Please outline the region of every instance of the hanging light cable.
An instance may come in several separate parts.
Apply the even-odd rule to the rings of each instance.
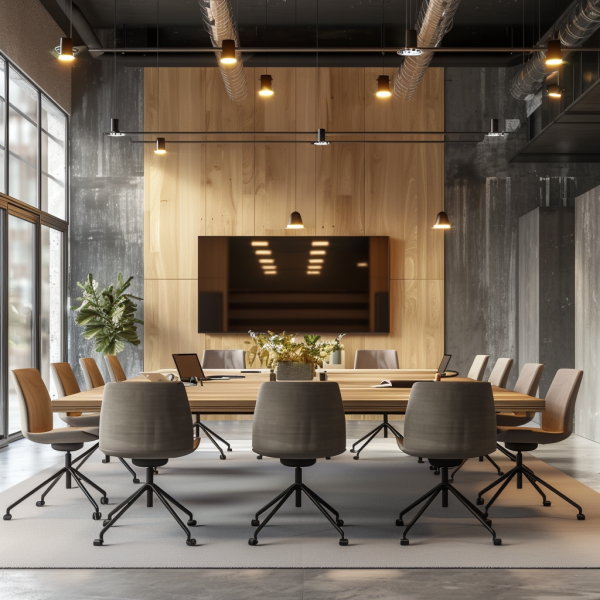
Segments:
[[[117,53],[114,51],[114,56],[113,65],[114,69],[113,78],[112,109],[113,115],[116,114],[117,77]],[[109,137],[121,137],[125,135],[119,131],[119,119],[113,117],[111,120],[111,128],[108,134]],[[117,1],[115,0],[114,5],[114,47],[116,50],[117,36]]]
[[[72,0],[71,1],[70,8],[69,31],[69,37],[61,37],[59,46],[55,47],[55,51],[57,52],[59,60],[66,62],[73,61],[78,51],[78,49],[73,46],[72,21]],[[66,0],[64,0],[65,13],[66,15]]]
[[[269,97],[274,95],[273,86],[273,79],[268,73],[268,52],[265,52],[265,74],[260,76],[260,88],[258,94],[263,97]],[[268,49],[268,0],[265,0],[265,49]]]
[[[376,96],[380,98],[389,98],[392,94],[390,87],[390,81],[389,76],[385,75],[385,52],[382,51],[382,74],[379,76],[377,81],[378,85]],[[385,48],[385,0],[382,0],[382,18],[381,41],[382,48]]]
[[[422,50],[418,49],[418,35],[416,29],[411,29],[411,24],[412,12],[410,19],[408,8],[409,4],[409,0],[406,0],[405,7],[405,47],[397,51],[397,54],[403,56],[418,56],[422,54]]]
[[[156,0],[157,16],[156,41],[157,45],[157,123],[158,131],[160,131],[160,78],[159,55],[159,0]],[[154,151],[155,154],[160,155],[166,154],[166,139],[159,136],[156,141],[156,147]]]

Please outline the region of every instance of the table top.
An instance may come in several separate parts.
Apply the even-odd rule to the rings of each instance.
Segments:
[[[339,382],[346,414],[404,414],[410,394],[410,388],[373,388],[383,380],[417,380],[430,381],[434,378],[435,370],[384,370],[337,369],[328,373],[330,381]],[[204,382],[204,386],[186,387],[192,412],[206,414],[249,414],[253,413],[260,384],[269,380],[269,373],[265,371],[258,373],[244,373],[246,378]],[[545,407],[545,400],[492,386],[497,412],[534,412],[543,411]],[[100,387],[52,401],[53,412],[96,412],[100,410],[104,388]],[[241,374],[238,370],[206,370],[206,375],[228,375]],[[457,377],[442,380],[442,385],[450,384],[458,381],[464,382],[473,380]],[[140,376],[128,381],[148,381]],[[163,369],[164,374],[172,371]],[[318,378],[313,381],[318,385]]]

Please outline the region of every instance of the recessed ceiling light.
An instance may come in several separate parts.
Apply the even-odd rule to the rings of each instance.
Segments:
[[[320,275],[321,273],[321,271],[307,271],[306,275]]]
[[[309,259],[309,263],[313,263],[315,264],[320,263],[324,263],[324,259]]]
[[[256,247],[266,247],[270,244],[269,243],[268,241],[252,241],[251,244],[251,246]]]
[[[323,246],[323,247],[328,246],[329,246],[330,242],[329,241],[321,240],[315,240],[310,244],[314,247]]]
[[[362,267],[360,268],[368,267],[368,263],[366,262],[359,262],[358,264],[357,262],[357,267]]]
[[[257,255],[264,255],[269,256],[273,253],[272,252],[271,250],[256,250],[255,253]]]
[[[310,254],[311,256],[320,255],[326,255],[326,251],[324,250],[310,250]]]
[[[307,269],[310,270],[320,270],[323,268],[322,265],[308,265]]]
[[[263,270],[274,270],[276,269],[276,265],[260,265]]]
[[[263,273],[266,275],[277,275],[277,271],[270,270],[272,271],[264,271]]]
[[[270,264],[274,263],[274,259],[268,258],[270,259],[262,258],[264,259],[259,259],[259,263],[264,264]]]

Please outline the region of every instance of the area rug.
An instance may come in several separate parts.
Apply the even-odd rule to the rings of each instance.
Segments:
[[[468,568],[600,568],[600,494],[530,455],[524,461],[540,476],[582,505],[587,520],[578,522],[575,509],[550,493],[551,507],[543,507],[537,493],[526,483],[521,491],[512,482],[489,513],[503,545],[494,547],[487,531],[451,496],[449,508],[442,508],[439,497],[410,533],[410,546],[400,546],[401,528],[394,526],[399,511],[439,481],[427,465],[399,452],[393,440],[377,439],[357,462],[347,453],[304,470],[304,482],[340,511],[349,547],[338,546],[338,534],[306,498],[298,509],[291,499],[260,534],[258,547],[247,544],[255,529],[249,524],[255,512],[293,482],[294,472],[274,459],[257,460],[247,440],[232,441],[234,449],[224,461],[204,442],[200,450],[184,458],[171,460],[156,476],[156,482],[193,512],[199,526],[191,528],[198,545],[187,546],[181,530],[159,503],[148,509],[142,499],[106,535],[104,547],[92,546],[102,524],[92,520],[92,508],[78,489],[66,490],[62,482],[50,493],[43,508],[36,507],[34,496],[13,510],[13,520],[0,522],[0,568]],[[117,461],[102,465],[98,452],[84,465],[83,472],[108,491],[110,505],[100,507],[105,514],[136,489],[127,473]],[[471,459],[456,478],[455,484],[470,500],[497,476],[489,463]],[[0,511],[52,473],[51,468],[0,494]],[[497,452],[493,456],[504,469],[510,468],[510,462]]]

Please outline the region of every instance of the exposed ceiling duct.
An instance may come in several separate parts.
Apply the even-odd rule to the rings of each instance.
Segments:
[[[553,30],[558,29],[558,34],[562,45],[567,48],[581,45],[591,37],[600,27],[600,0],[578,0],[573,8],[568,12],[566,17],[561,18]],[[549,73],[545,65],[546,51],[539,51],[534,55],[514,78],[511,83],[511,95],[518,100],[526,100],[540,88],[545,78]],[[539,42],[544,43],[550,38],[552,34],[548,34]]]
[[[208,32],[213,46],[221,48],[223,40],[234,40],[236,47],[240,46],[239,37],[233,16],[233,12],[229,0],[198,0],[202,14],[205,28]],[[236,51],[237,64],[225,67],[220,63],[221,51],[214,51],[226,90],[231,100],[239,102],[245,99],[247,95],[247,83],[241,53]]]
[[[67,17],[71,19],[73,28],[75,29],[88,48],[93,49],[100,49],[103,47],[95,32],[77,5],[73,2],[71,8],[66,2],[62,3],[58,2],[59,5]],[[103,54],[99,53],[94,53],[95,58],[98,58]]]
[[[428,47],[433,48],[439,46],[444,36],[452,27],[453,19],[461,0],[425,0],[421,8],[417,23],[418,37],[418,48]],[[407,56],[394,78],[394,96],[403,100],[410,100],[413,96],[426,71],[434,56],[434,51],[424,50],[420,56]]]

